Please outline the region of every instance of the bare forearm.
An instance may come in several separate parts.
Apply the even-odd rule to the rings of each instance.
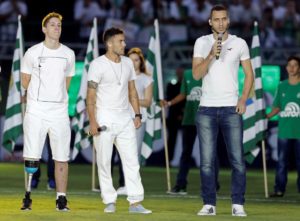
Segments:
[[[253,75],[246,75],[245,79],[244,86],[242,94],[241,99],[246,100],[248,99],[253,83]]]
[[[95,105],[93,104],[89,104],[87,101],[87,112],[89,117],[89,121],[92,122],[96,122],[95,107]]]
[[[139,101],[139,105],[142,107],[146,107],[146,108],[151,106],[151,100],[145,99],[140,99]]]
[[[196,80],[198,80],[205,76],[205,74],[207,74],[208,69],[209,65],[213,59],[214,58],[213,55],[209,54],[207,57],[200,62],[195,64],[193,64],[192,73],[193,71],[193,78]]]
[[[241,98],[241,99],[246,100],[248,99],[253,83],[253,77],[251,78],[250,76],[246,76],[244,86],[243,92]]]
[[[130,102],[135,113],[140,113],[140,111],[139,98],[135,87],[135,83],[134,81],[130,81],[128,85],[128,89],[129,101]]]
[[[67,91],[68,91],[72,77],[67,77],[66,80],[66,87]]]
[[[271,118],[280,112],[280,108],[276,107],[275,106],[269,114],[267,114],[267,117],[268,119]]]
[[[140,113],[139,107],[140,107],[139,101],[137,93],[130,93],[130,95],[129,100],[132,106],[135,113]]]
[[[170,103],[169,102],[170,105],[168,106],[174,105],[182,101],[186,98],[186,95],[182,94],[178,94],[177,96],[169,101]]]
[[[21,77],[22,79],[21,78],[22,87],[26,90],[27,90],[31,79],[31,75],[22,73]]]
[[[94,113],[96,113],[95,109],[96,111],[96,100],[95,96],[96,97],[95,93],[96,93],[94,89],[88,89],[87,94],[86,104],[87,108],[87,112],[89,117],[89,121],[95,123],[96,121],[96,114]]]
[[[245,60],[241,61],[242,66],[245,74],[244,86],[242,94],[241,99],[245,101],[248,99],[250,92],[251,91],[254,79],[254,75],[250,59]]]

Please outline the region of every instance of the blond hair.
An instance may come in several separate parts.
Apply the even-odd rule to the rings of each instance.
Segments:
[[[42,23],[42,27],[46,27],[47,24],[50,19],[54,17],[59,19],[61,22],[63,18],[61,14],[54,12],[50,12],[52,13],[49,13],[43,18]]]
[[[141,49],[137,47],[133,47],[135,48],[131,48],[128,52],[127,54],[128,58],[131,54],[137,54],[139,56],[141,63],[140,62],[140,67],[139,67],[141,72],[145,74],[149,75],[149,72],[148,74],[146,68],[145,59],[143,53]]]

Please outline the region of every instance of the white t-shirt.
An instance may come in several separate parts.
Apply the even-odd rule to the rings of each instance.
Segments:
[[[214,107],[229,106],[236,106],[238,99],[238,72],[240,61],[246,60],[250,58],[249,49],[246,43],[243,39],[239,38],[234,35],[229,35],[226,41],[222,42],[222,48],[220,56],[218,60],[215,59],[210,62],[208,69],[208,73],[203,77],[202,88],[202,95],[200,103],[201,106],[210,106]],[[213,37],[213,33],[209,35],[203,36],[197,39],[194,46],[194,57],[206,58],[210,52],[215,40]]]
[[[140,75],[136,75],[135,85],[139,99],[139,100],[143,100],[145,97],[145,91],[146,89],[153,81],[152,77],[149,76],[143,73],[138,74]],[[140,105],[140,112],[142,115],[142,122],[145,122],[146,120],[147,114],[147,110],[145,107],[141,107]],[[135,113],[132,107],[131,109],[132,111],[132,116],[134,119]]]
[[[31,78],[27,93],[27,103],[26,112],[37,114],[41,116],[58,118],[56,117],[68,117],[68,95],[66,87],[66,77],[74,76],[75,72],[75,55],[73,50],[62,44],[61,43],[59,49],[50,49],[45,46],[43,42],[33,46],[27,50],[22,61],[21,68],[21,73],[30,74]]]
[[[129,107],[128,86],[128,82],[136,79],[136,76],[133,64],[130,58],[121,55],[121,62],[117,63],[110,60],[104,55],[103,55],[95,59],[94,59],[90,65],[88,73],[88,81],[93,81],[98,83],[97,92],[96,106],[97,112],[97,120],[102,123],[107,121],[112,122],[120,123],[120,119],[124,118],[131,119],[131,116]]]

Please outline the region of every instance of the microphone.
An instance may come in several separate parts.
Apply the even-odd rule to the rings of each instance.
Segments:
[[[98,133],[99,132],[108,130],[107,129],[107,127],[104,125],[97,128]],[[88,136],[92,136],[90,132],[90,130],[87,134]]]
[[[216,55],[216,60],[218,60],[219,59],[222,47],[222,41],[223,33],[218,33],[217,44],[217,50],[218,48]]]

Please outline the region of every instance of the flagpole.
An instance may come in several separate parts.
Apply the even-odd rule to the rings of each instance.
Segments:
[[[266,159],[265,143],[264,139],[263,141],[262,139],[262,156],[263,166],[264,182],[265,198],[268,198],[269,197],[268,188],[267,172]]]
[[[162,71],[161,56],[160,52],[161,50],[160,45],[160,41],[159,26],[158,19],[155,19],[154,24],[157,41],[155,41],[155,48],[156,46],[158,53],[159,51],[159,56],[155,56],[157,68],[157,75],[159,87],[159,99],[162,100],[164,99],[163,89],[162,78]],[[169,159],[168,149],[167,138],[166,121],[165,112],[165,108],[162,107],[162,122],[163,120],[164,142],[165,152],[166,170],[167,186],[168,190],[166,191],[171,191],[171,180],[170,176]]]
[[[167,186],[168,189],[167,190],[168,192],[171,191],[171,180],[170,175],[169,158],[168,147],[167,138],[168,136],[166,126],[166,124],[165,109],[166,108],[162,107],[162,119],[163,123],[164,139],[165,155],[166,169]]]
[[[22,120],[23,123],[24,115],[25,115],[26,103],[23,102],[26,102],[26,97],[23,98],[25,99],[22,99],[24,93],[24,96],[26,95],[25,92],[24,88],[22,86],[22,80],[21,71],[20,74],[20,81],[21,86],[20,88],[21,92],[20,90],[21,102]],[[21,62],[24,53],[23,49],[23,36],[21,22],[21,15],[18,15],[18,27],[20,30],[20,34],[22,37],[20,37],[20,44],[19,48],[20,52],[20,60]],[[28,178],[27,174],[24,169],[24,177],[25,191],[27,188],[28,182]]]
[[[92,191],[96,192],[100,190],[96,189],[96,150],[93,142],[92,147],[92,165]],[[94,34],[96,37],[97,35],[97,18],[94,18],[93,22]],[[94,41],[94,48],[96,48],[96,53],[94,52],[96,58],[99,55],[98,50],[98,39]]]

